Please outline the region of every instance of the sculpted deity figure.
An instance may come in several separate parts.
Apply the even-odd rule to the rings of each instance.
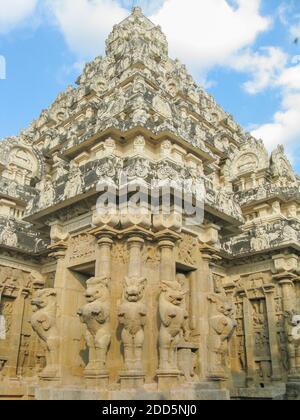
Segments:
[[[118,312],[119,322],[123,326],[122,335],[122,340],[124,347],[125,369],[131,371],[143,371],[142,360],[142,356],[144,340],[144,328],[146,321],[147,310],[146,305],[142,302],[146,283],[146,278],[129,277],[125,277],[124,284],[124,296],[123,301],[119,308]]]
[[[69,198],[74,197],[82,193],[82,187],[83,183],[81,170],[80,169],[77,163],[73,162],[72,162],[70,166],[69,177],[67,184],[66,182],[65,192],[64,194],[65,198]]]
[[[98,371],[102,372],[106,371],[107,354],[111,341],[110,318],[110,294],[108,286],[109,280],[106,276],[97,278],[92,278],[87,281],[87,289],[85,295],[87,302],[87,304],[77,311],[82,323],[86,324],[87,328],[86,339],[87,345],[89,349],[89,363],[85,371]]]
[[[16,230],[12,221],[8,221],[6,225],[4,227],[0,236],[0,243],[2,243],[4,245],[11,247],[16,247],[18,243],[18,238],[16,232]]]
[[[40,196],[39,207],[42,208],[46,208],[52,206],[54,202],[55,198],[55,192],[52,181],[51,177],[48,175],[39,185],[38,189],[40,190]]]
[[[31,326],[40,339],[46,344],[46,367],[41,376],[46,376],[55,377],[57,373],[59,360],[59,335],[56,323],[57,313],[57,302],[56,291],[53,289],[41,289],[36,291],[32,301],[33,313],[31,320]]]
[[[159,311],[161,320],[161,324],[159,338],[160,360],[160,370],[178,370],[177,357],[177,348],[184,336],[185,327],[188,316],[186,309],[183,304],[186,292],[178,281],[170,282],[172,281],[162,281],[161,292],[159,300]]]
[[[208,297],[210,304],[210,315],[209,319],[210,333],[208,341],[208,348],[210,355],[210,368],[211,376],[219,378],[226,377],[227,376],[226,371],[228,365],[229,343],[237,324],[233,317],[233,306],[231,302],[230,303],[224,295],[213,294]]]

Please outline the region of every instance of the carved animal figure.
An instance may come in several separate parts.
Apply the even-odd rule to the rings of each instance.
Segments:
[[[182,305],[186,291],[182,290],[181,284],[177,282],[162,281],[162,285],[161,287],[162,291],[159,300],[159,311],[162,324],[161,325],[159,337],[160,359],[160,370],[178,370],[177,359],[177,348],[183,337],[183,331],[188,315],[185,307]]]
[[[87,281],[87,288],[85,296],[88,303],[79,310],[78,313],[82,322],[87,326],[86,340],[89,351],[89,363],[85,371],[93,370],[91,371],[105,371],[108,351],[111,342],[110,321],[110,294],[108,286],[109,279],[106,277],[99,278],[92,278]]]
[[[144,293],[146,282],[146,278],[125,277],[124,284],[124,302],[119,306],[118,315],[120,324],[123,325],[122,336],[122,340],[124,347],[125,368],[128,370],[143,370],[142,361],[142,355],[144,340],[144,327],[146,323],[146,319],[147,309],[145,304],[140,301],[144,298]]]
[[[56,291],[53,289],[44,289],[36,291],[36,292],[32,300],[33,314],[31,320],[31,324],[33,329],[38,336],[46,345],[46,367],[42,375],[51,375],[56,376],[59,359],[59,335],[56,323],[57,311],[57,304]]]
[[[233,305],[223,296],[214,294],[207,297],[211,304],[210,309],[210,317],[209,319],[210,333],[208,341],[208,347],[210,354],[210,369],[212,376],[219,377],[226,377],[226,372],[229,349],[229,342],[232,337],[234,331],[237,326],[237,322],[233,318]]]

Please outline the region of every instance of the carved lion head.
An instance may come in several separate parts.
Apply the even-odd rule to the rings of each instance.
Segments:
[[[53,289],[40,289],[42,290],[37,290],[33,298],[31,303],[35,311],[45,308],[49,305],[51,300],[53,300],[53,297],[56,297],[57,295],[56,291]]]
[[[143,297],[144,292],[146,283],[147,280],[145,278],[131,277],[125,277],[124,282],[124,291],[126,300],[130,302],[136,302],[140,301]]]
[[[182,285],[179,282],[175,281],[174,282],[168,281],[162,281],[161,288],[164,295],[165,299],[174,305],[179,306],[181,305],[184,299],[185,294],[187,293],[186,291],[182,289]]]
[[[105,301],[109,298],[109,291],[108,287],[110,278],[105,277],[96,277],[89,279],[87,282],[87,289],[85,295],[87,302],[90,303],[94,302],[98,300]]]

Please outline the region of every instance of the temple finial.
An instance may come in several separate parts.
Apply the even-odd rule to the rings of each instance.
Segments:
[[[142,8],[138,6],[134,6],[132,10],[132,14],[138,16],[139,16],[143,15],[142,10]]]

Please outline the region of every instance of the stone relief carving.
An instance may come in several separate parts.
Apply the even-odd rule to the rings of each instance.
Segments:
[[[288,358],[289,376],[295,376],[300,375],[300,367],[297,359],[299,354],[300,342],[295,339],[293,332],[297,324],[294,323],[294,317],[297,313],[294,311],[286,311],[284,314],[285,331],[286,335],[287,351]]]
[[[16,248],[18,243],[18,238],[17,236],[15,227],[13,222],[12,221],[8,221],[6,225],[4,227],[0,235],[0,244],[7,245],[5,246]]]
[[[82,322],[87,325],[86,341],[89,351],[89,363],[86,368],[86,372],[106,372],[107,355],[111,341],[110,314],[110,304],[109,279],[105,277],[101,278],[92,278],[87,281],[87,289],[85,295],[87,301],[86,305],[79,309],[78,314]]]
[[[2,292],[0,288],[0,340],[6,341],[10,340],[11,330],[13,319],[14,301],[8,298],[2,297],[2,300],[1,297]]]
[[[90,235],[85,233],[71,238],[69,241],[68,251],[67,255],[69,260],[71,263],[77,260],[82,260],[86,259],[93,258],[95,251],[95,238]]]
[[[178,259],[188,265],[194,266],[196,263],[197,243],[197,239],[191,235],[183,234],[182,236],[182,240],[180,243],[178,251]]]
[[[208,301],[210,302],[210,310],[209,321],[210,333],[208,341],[208,347],[210,354],[210,375],[217,378],[220,377],[227,377],[228,373],[227,371],[228,367],[229,346],[229,342],[237,325],[237,324],[233,316],[233,305],[221,295],[213,294],[208,297]]]
[[[143,303],[144,293],[146,282],[146,278],[125,277],[124,284],[124,294],[123,303],[119,306],[118,313],[119,322],[123,326],[122,335],[122,341],[124,348],[125,369],[129,371],[142,371],[143,369],[142,359],[144,340],[144,329],[146,322],[147,309],[145,304]]]
[[[52,180],[50,176],[46,176],[40,183],[37,187],[40,192],[39,208],[45,208],[50,207],[54,204],[56,193],[55,195],[55,190],[53,186]]]
[[[296,181],[296,177],[292,168],[292,167],[285,154],[284,147],[280,144],[273,152],[271,158],[271,170],[274,177],[288,178],[289,182],[295,183]]]
[[[182,285],[176,281],[172,282],[168,281],[162,281],[161,292],[159,300],[159,310],[161,322],[159,337],[160,362],[159,369],[162,371],[178,370],[177,357],[177,348],[183,338],[183,332],[188,315],[185,307],[184,306],[184,297],[187,291],[182,289]]]
[[[65,190],[64,193],[64,197],[65,199],[69,198],[74,197],[81,194],[82,192],[83,184],[83,180],[81,171],[79,166],[74,162],[72,162],[70,166],[69,174],[69,178],[66,184]]]
[[[55,289],[43,289],[41,290],[37,290],[32,300],[33,314],[31,320],[31,325],[34,331],[38,336],[46,345],[46,360],[47,364],[45,370],[42,372],[42,376],[47,377],[56,377],[58,373],[60,339],[57,324],[57,295]]]

